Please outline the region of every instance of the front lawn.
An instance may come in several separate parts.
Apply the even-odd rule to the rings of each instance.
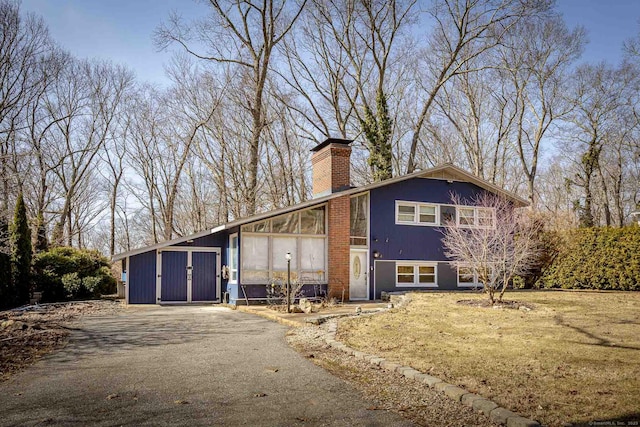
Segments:
[[[531,311],[474,307],[456,303],[460,300],[486,297],[470,293],[416,293],[408,306],[377,315],[346,320],[340,323],[337,338],[354,348],[406,364],[487,397],[510,409],[548,425],[561,425],[565,423],[585,423],[596,420],[640,420],[640,293],[571,291],[523,291],[506,293],[505,300],[516,300],[532,307]]]

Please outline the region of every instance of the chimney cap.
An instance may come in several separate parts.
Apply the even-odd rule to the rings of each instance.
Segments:
[[[319,151],[327,146],[331,144],[339,144],[347,146],[353,142],[353,140],[346,139],[332,138],[327,138],[327,139],[310,150],[310,151],[315,152]]]

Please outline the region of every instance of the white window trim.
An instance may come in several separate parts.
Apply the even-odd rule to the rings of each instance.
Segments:
[[[430,226],[438,226],[439,220],[439,205],[434,203],[405,201],[396,200],[395,207],[395,224],[398,225]],[[422,206],[435,207],[435,222],[419,222],[420,214],[420,207]],[[414,217],[413,221],[403,221],[399,220],[399,206],[414,206]]]
[[[457,287],[466,288],[483,288],[483,284],[479,282],[477,271],[473,268],[473,278],[474,282],[472,283],[461,283],[460,280],[460,275],[459,271],[460,267],[460,266],[456,267],[456,275]],[[462,266],[464,268],[470,268],[472,267],[468,267]]]
[[[411,261],[396,261],[395,266],[395,275],[396,287],[417,288],[438,288],[438,267],[437,262]],[[398,266],[412,266],[414,270],[413,274],[414,278],[414,283],[398,283]],[[419,266],[425,266],[434,267],[434,275],[435,283],[429,284],[419,283]]]
[[[455,208],[456,216],[456,222],[457,226],[465,228],[496,228],[496,220],[495,209],[490,207],[467,205],[437,204],[439,203],[420,202],[397,200],[395,202],[395,225],[402,225],[437,227],[445,226],[441,222],[441,207],[446,206]],[[435,218],[435,222],[419,222],[419,211],[421,206],[436,207]],[[414,217],[413,221],[405,221],[399,220],[399,206],[414,206]],[[492,214],[492,226],[483,226],[479,224],[479,218],[478,211],[483,209],[490,210]],[[460,209],[465,209],[465,208],[474,210],[473,219],[474,224],[460,224]]]
[[[240,246],[239,233],[235,233],[229,235],[229,245],[228,249],[229,257],[228,261],[229,275],[228,284],[237,284],[238,280],[240,257],[239,255],[240,251]],[[232,262],[231,243],[235,237],[236,241],[235,266],[235,268],[231,268],[233,267]],[[232,279],[234,270],[235,272],[235,279]]]

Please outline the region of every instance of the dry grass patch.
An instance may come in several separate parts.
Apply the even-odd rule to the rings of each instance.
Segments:
[[[340,323],[338,339],[355,348],[407,364],[494,400],[503,406],[549,425],[561,425],[565,423],[584,423],[594,420],[640,420],[640,293],[611,292],[542,291],[507,293],[506,299],[516,300],[534,309],[530,311],[475,307],[456,302],[470,297],[470,293],[429,293],[413,294],[411,303],[405,308],[395,309],[383,314],[346,320]]]

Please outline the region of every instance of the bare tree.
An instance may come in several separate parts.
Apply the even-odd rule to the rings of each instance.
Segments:
[[[47,107],[50,113],[55,119],[56,134],[50,140],[54,148],[55,162],[58,166],[54,171],[60,183],[63,193],[59,219],[54,227],[52,239],[57,245],[64,244],[65,232],[67,245],[72,245],[72,224],[73,202],[77,189],[95,164],[96,156],[108,138],[121,102],[133,79],[132,73],[124,68],[105,63],[97,63],[72,61],[55,84],[55,92],[51,94]]]
[[[406,168],[407,173],[414,172],[417,167],[416,158],[423,128],[428,121],[435,100],[443,86],[454,76],[465,73],[475,72],[485,67],[476,68],[466,66],[477,58],[498,45],[506,34],[522,19],[534,14],[546,11],[550,3],[545,0],[525,2],[512,2],[500,0],[436,0],[429,11],[435,23],[435,29],[423,51],[424,63],[421,67],[427,72],[419,78],[419,90],[425,94],[418,111],[413,128]]]
[[[553,15],[532,18],[518,22],[499,47],[500,65],[498,75],[511,85],[510,96],[513,100],[515,118],[514,141],[523,174],[526,178],[528,198],[535,205],[535,185],[542,144],[551,127],[570,112],[573,106],[566,95],[569,88],[570,75],[569,68],[581,54],[585,41],[585,30],[579,27],[569,31],[560,16]]]
[[[17,134],[23,127],[23,115],[25,107],[41,86],[40,73],[42,65],[54,47],[43,20],[33,15],[21,16],[19,1],[0,0],[0,75],[0,182],[1,187],[0,208],[0,215],[6,215],[9,210],[10,190],[12,183],[21,187],[21,181],[18,177],[16,165],[18,161],[16,149]]]
[[[286,83],[299,93],[308,105],[306,110],[295,106],[310,123],[324,135],[330,135],[331,130],[337,129],[342,137],[347,137],[348,130],[364,136],[371,178],[375,181],[389,178],[393,175],[392,141],[396,111],[390,111],[388,97],[400,95],[394,89],[401,77],[402,58],[411,55],[405,33],[411,23],[415,21],[417,15],[416,0],[398,1],[374,1],[350,0],[345,2],[329,0],[313,0],[307,9],[300,27],[285,44],[284,52],[289,66],[289,74],[280,73]],[[314,66],[309,65],[309,57]]]
[[[456,195],[452,195],[452,202],[460,209],[464,209],[464,205],[470,204],[482,208],[481,212],[476,213],[479,217],[474,224],[469,224],[461,218],[458,222],[454,219],[447,222],[442,229],[444,253],[455,267],[476,275],[492,305],[497,301],[501,302],[506,289],[514,277],[526,275],[535,265],[540,249],[538,237],[541,226],[540,222],[536,221],[529,210],[517,209],[511,201],[497,195],[482,193],[469,202]]]
[[[245,201],[250,214],[255,213],[257,196],[259,156],[262,134],[266,125],[264,98],[274,49],[291,29],[301,13],[306,0],[299,5],[292,6],[285,1],[268,0],[263,2],[241,1],[226,2],[217,0],[209,0],[210,14],[207,19],[188,24],[184,23],[177,15],[171,15],[168,24],[161,26],[157,31],[157,39],[159,46],[165,48],[171,43],[176,43],[197,58],[215,63],[230,64],[236,67],[238,78],[245,78],[245,100],[243,104],[251,119],[249,146],[250,159],[247,179],[248,185]],[[199,51],[198,44],[205,47],[203,52]]]

